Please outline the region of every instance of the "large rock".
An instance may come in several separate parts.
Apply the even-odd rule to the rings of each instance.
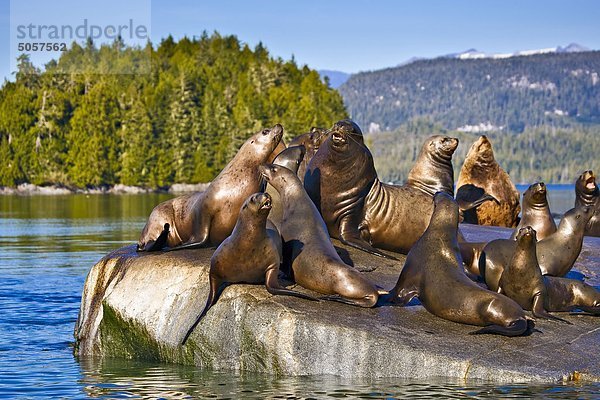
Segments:
[[[585,315],[560,315],[574,325],[539,320],[536,327],[540,330],[527,337],[510,338],[490,335],[468,335],[478,328],[445,321],[430,314],[420,305],[405,307],[383,306],[371,309],[364,309],[331,302],[314,302],[290,297],[272,296],[260,285],[231,285],[224,290],[219,300],[197,327],[184,348],[179,344],[205,303],[208,290],[208,272],[211,249],[181,251],[168,253],[136,253],[132,245],[105,256],[91,269],[84,288],[79,318],[75,331],[78,355],[148,359],[196,365],[205,368],[224,370],[243,370],[285,375],[331,374],[348,377],[394,377],[421,378],[433,377],[474,378],[508,382],[525,381],[553,381],[567,379],[600,380],[600,356],[595,349],[600,341],[600,319]],[[389,289],[395,284],[403,263],[385,260],[336,244],[342,254],[380,286]],[[588,238],[576,268],[587,276],[587,281],[597,287],[600,283],[600,239]],[[510,230],[465,225],[462,230],[469,239],[479,241],[509,236]]]

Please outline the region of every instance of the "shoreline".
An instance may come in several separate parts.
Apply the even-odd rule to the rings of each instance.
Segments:
[[[4,187],[0,186],[0,195],[18,195],[22,196],[41,195],[49,196],[79,194],[93,195],[112,194],[144,194],[155,193],[180,194],[203,191],[208,187],[209,183],[189,184],[174,184],[167,188],[150,188],[135,186],[130,186],[119,184],[112,186],[104,186],[88,188],[84,188],[68,187],[56,185],[46,186],[40,186],[26,183],[21,184],[16,187]]]
[[[178,183],[164,188],[150,188],[138,186],[131,186],[120,184],[112,186],[103,186],[87,188],[68,187],[60,185],[41,186],[25,183],[14,187],[10,187],[0,186],[0,196],[5,195],[20,195],[24,196],[37,195],[46,195],[50,196],[59,195],[82,194],[90,195],[109,194],[147,194],[154,193],[177,194],[182,194],[203,191],[208,187],[209,183],[187,184]],[[547,186],[564,186],[565,189],[570,189],[575,184],[567,183],[548,183]],[[530,185],[526,184],[515,184],[520,191],[521,188],[525,189]]]

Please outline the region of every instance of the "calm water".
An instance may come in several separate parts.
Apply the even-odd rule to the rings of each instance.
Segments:
[[[538,396],[548,398],[591,398],[599,396],[600,386],[570,384],[549,386],[516,385],[500,386],[479,382],[436,380],[422,381],[393,379],[372,381],[350,380],[333,377],[283,378],[245,374],[217,373],[184,366],[117,360],[96,361],[75,359],[72,352],[74,325],[77,317],[82,287],[89,268],[107,252],[135,241],[152,207],[169,196],[163,195],[119,195],[33,197],[0,196],[0,398],[80,398],[91,397],[114,398],[266,398],[325,398],[462,397],[485,398]]]

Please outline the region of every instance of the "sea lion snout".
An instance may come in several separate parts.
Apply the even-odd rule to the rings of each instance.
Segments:
[[[546,187],[544,183],[545,182],[539,182],[537,183],[536,184],[536,192],[546,194]]]
[[[459,139],[457,138],[450,137],[446,137],[442,140],[442,144],[445,151],[453,153],[455,151],[459,144]]]
[[[531,226],[527,226],[520,229],[516,238],[518,242],[519,241],[524,240],[531,241],[535,241],[536,239],[536,232]]]
[[[259,193],[255,195],[256,201],[259,205],[259,209],[262,210],[271,210],[272,206],[272,200],[271,196],[267,193]]]
[[[347,139],[345,134],[341,134],[343,133],[337,131],[333,131],[331,137],[332,140],[334,145],[339,146],[343,145],[347,143]]]
[[[583,175],[586,189],[591,190],[589,191],[594,191],[596,187],[595,175],[594,175],[593,171],[589,170],[585,171]]]
[[[258,167],[260,175],[268,182],[270,181],[273,175],[275,168],[274,169],[275,166],[271,164],[263,164]]]
[[[282,125],[281,124],[277,124],[272,128],[271,129],[271,133],[274,134],[275,138],[273,138],[277,140],[278,143],[280,141],[283,135],[284,129]]]

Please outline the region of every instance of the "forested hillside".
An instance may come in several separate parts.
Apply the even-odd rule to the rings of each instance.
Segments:
[[[591,125],[586,127],[570,128],[557,128],[547,127],[529,128],[521,133],[503,133],[495,132],[487,134],[493,145],[496,160],[509,174],[514,182],[528,184],[541,180],[548,183],[573,183],[582,171],[589,169],[600,172],[600,125]],[[460,142],[453,158],[454,170],[456,180],[465,157],[473,142],[478,138],[479,134],[446,130],[440,125],[424,119],[420,119],[403,125],[393,132],[384,132],[367,135],[367,143],[373,154],[379,177],[385,181],[404,182],[416,159],[424,139],[434,134],[443,134],[459,138]]]
[[[366,131],[393,130],[412,120],[426,117],[447,129],[460,129],[464,131],[485,130],[507,132],[523,132],[526,128],[542,126],[568,127],[580,123],[600,123],[600,51],[561,54],[546,54],[495,59],[489,58],[464,60],[452,58],[441,58],[417,61],[403,66],[353,75],[339,88],[349,113]]]
[[[15,83],[5,82],[0,93],[0,186],[11,186],[21,183],[74,185],[79,187],[122,184],[161,187],[180,182],[191,183],[209,181],[219,172],[251,133],[278,123],[284,124],[288,138],[306,131],[312,126],[327,126],[346,115],[340,94],[322,83],[318,73],[306,67],[298,67],[295,62],[272,58],[261,44],[252,49],[234,37],[215,34],[194,40],[185,38],[175,42],[170,36],[154,48],[150,43],[143,49],[126,47],[119,41],[98,48],[90,41],[84,46],[74,44],[58,61],[49,63],[42,73],[25,57],[21,57]],[[143,64],[150,56],[151,69]],[[72,73],[74,67],[84,73]],[[110,74],[116,71],[129,73]]]

